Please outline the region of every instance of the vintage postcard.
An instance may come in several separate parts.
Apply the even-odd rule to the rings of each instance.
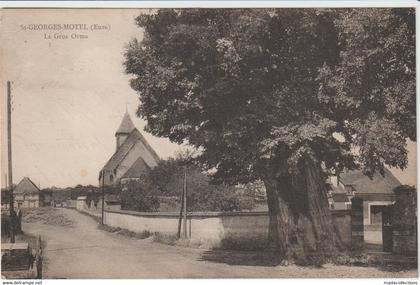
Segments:
[[[276,278],[417,278],[416,88],[416,8],[152,8],[9,8],[0,9],[1,174],[1,276],[6,279]]]

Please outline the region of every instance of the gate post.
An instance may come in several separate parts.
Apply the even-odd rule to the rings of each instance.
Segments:
[[[359,251],[363,250],[364,246],[364,235],[363,212],[363,199],[359,197],[355,197],[351,199],[352,204],[351,205],[351,250],[354,251]]]
[[[403,185],[395,188],[394,191],[396,195],[396,200],[392,217],[393,231],[393,253],[400,254],[406,256],[413,255],[417,256],[417,194],[415,188],[407,185]]]

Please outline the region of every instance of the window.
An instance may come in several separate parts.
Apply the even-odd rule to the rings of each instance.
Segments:
[[[112,174],[111,173],[109,180],[110,178],[110,182],[113,182],[113,178],[114,178]]]

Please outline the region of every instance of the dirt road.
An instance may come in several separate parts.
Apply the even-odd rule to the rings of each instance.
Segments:
[[[329,277],[414,277],[418,274],[415,270],[400,272],[389,272],[374,268],[354,267],[327,265],[322,268],[310,268],[294,266],[282,267],[263,264],[254,259],[252,253],[244,253],[221,251],[213,251],[165,245],[153,242],[149,239],[140,240],[111,233],[97,229],[97,223],[91,218],[71,209],[60,209],[57,213],[65,216],[73,221],[73,226],[48,225],[39,222],[23,224],[23,231],[36,235],[40,234],[47,244],[44,252],[46,259],[46,265],[44,271],[44,278],[217,278],[244,277],[251,278],[286,277],[290,278]]]

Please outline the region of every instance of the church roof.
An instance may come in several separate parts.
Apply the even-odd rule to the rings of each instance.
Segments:
[[[150,168],[143,159],[144,158],[139,157],[137,160],[127,171],[121,178],[137,178],[141,177],[142,174],[147,173],[150,169]]]
[[[19,183],[16,187],[13,192],[16,193],[23,193],[27,194],[34,193],[39,193],[40,191],[40,190],[28,177],[24,177]]]
[[[135,128],[135,127],[127,111],[125,113],[121,123],[116,133],[117,134],[130,134]]]
[[[391,171],[386,168],[385,169],[384,177],[380,173],[375,173],[372,179],[364,175],[360,170],[356,170],[346,171],[339,175],[339,179],[342,184],[346,185],[350,185],[354,187],[357,193],[368,193],[372,194],[385,193],[393,194],[393,189],[401,184],[395,176],[391,172]]]
[[[139,140],[143,143],[146,148],[157,162],[161,159],[159,157],[153,149],[147,142],[143,136],[135,127],[130,133],[127,138],[105,165],[104,169],[112,171],[121,163],[126,156]]]

